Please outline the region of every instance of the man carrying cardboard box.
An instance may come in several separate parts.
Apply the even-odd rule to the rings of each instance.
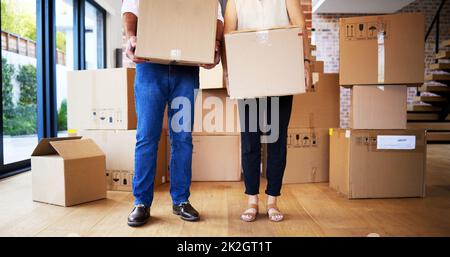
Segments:
[[[123,19],[126,35],[128,39],[126,53],[131,60],[137,64],[136,70],[135,97],[138,124],[137,129],[137,140],[135,152],[135,174],[133,184],[133,193],[135,197],[135,205],[128,218],[128,226],[140,226],[145,224],[150,216],[150,208],[153,199],[154,179],[156,171],[157,148],[160,137],[164,113],[166,104],[180,108],[181,117],[194,117],[195,90],[199,88],[199,67],[151,63],[135,57],[138,18],[139,0],[124,0],[122,8]],[[173,204],[173,213],[180,216],[185,221],[195,221],[199,219],[199,213],[190,205],[189,201],[192,170],[192,120],[182,120],[179,128],[174,128],[172,118],[178,114],[174,108],[168,108],[171,149],[170,181],[171,185],[171,193]],[[217,22],[215,63],[201,66],[207,68],[212,68],[220,62],[220,43],[223,35],[223,18],[219,4]],[[187,104],[177,102],[181,98],[189,100]]]

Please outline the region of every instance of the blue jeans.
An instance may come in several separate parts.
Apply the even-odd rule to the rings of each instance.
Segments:
[[[194,116],[195,93],[199,86],[199,68],[197,67],[143,63],[136,66],[135,94],[135,102],[137,117],[137,141],[135,149],[135,172],[133,182],[133,192],[135,199],[135,204],[143,204],[147,207],[151,206],[154,193],[154,182],[156,170],[158,147],[161,134],[165,108],[168,103],[169,134],[171,147],[170,176],[170,191],[173,204],[178,204],[189,201],[192,172],[192,131]],[[172,117],[178,126],[174,129],[171,125]],[[171,108],[172,104],[177,105],[175,109]]]

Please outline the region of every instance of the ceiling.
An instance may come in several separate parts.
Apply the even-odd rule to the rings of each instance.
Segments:
[[[382,13],[393,13],[399,10],[409,4],[415,1],[413,0],[313,0],[313,13],[327,13],[358,14],[365,13],[363,14],[371,13],[369,14]]]

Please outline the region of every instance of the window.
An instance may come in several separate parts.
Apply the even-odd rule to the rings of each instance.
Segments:
[[[99,69],[104,68],[105,64],[105,35],[105,11],[92,3],[87,1],[85,5],[85,46],[86,51],[85,55],[86,69]]]
[[[1,0],[1,13],[2,105],[0,105],[0,132],[0,178],[30,169],[30,156],[39,139],[44,137],[67,136],[67,89],[66,72],[71,70],[104,68],[106,64],[105,54],[106,44],[106,11],[93,1],[89,0],[57,0],[53,1],[35,0]]]
[[[67,135],[67,80],[66,75],[67,71],[74,70],[74,5],[73,0],[56,0],[55,6],[56,40],[56,64],[57,108],[57,120],[58,136],[62,137]]]
[[[37,131],[37,102],[36,55],[36,0],[1,0],[1,34],[2,52],[1,56],[2,66],[2,132],[3,149],[1,159],[3,165],[8,165],[26,160],[30,158],[31,153],[37,144],[38,140]]]

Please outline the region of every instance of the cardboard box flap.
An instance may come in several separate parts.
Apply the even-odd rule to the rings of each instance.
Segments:
[[[66,137],[64,138],[45,138],[41,139],[39,143],[34,150],[31,156],[40,156],[56,154],[57,152],[55,148],[49,143],[52,142],[63,141],[74,140],[78,140],[82,138],[80,137]]]
[[[90,157],[103,156],[105,155],[102,150],[98,147],[92,139],[81,139],[79,140],[55,141],[51,141],[50,144],[63,159],[68,160],[87,158]]]

